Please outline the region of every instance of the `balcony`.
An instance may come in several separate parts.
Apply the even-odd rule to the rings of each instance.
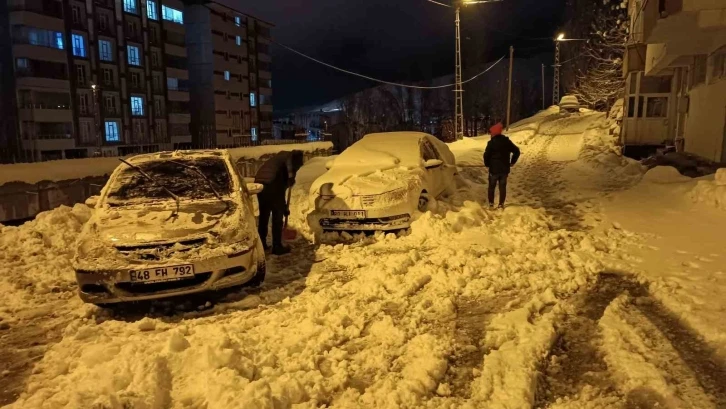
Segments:
[[[168,115],[169,119],[169,122],[173,124],[187,124],[191,122],[191,117],[189,113],[170,112]]]
[[[62,4],[59,2],[51,0],[8,0],[8,9],[10,12],[17,11],[25,11],[59,19],[63,19],[63,11]]]
[[[710,46],[714,36],[720,31],[726,29],[726,19],[722,18],[726,10],[726,3],[722,2],[716,7],[716,1],[708,2],[701,0],[648,0],[638,18],[643,20],[636,23],[642,23],[644,42],[650,44],[675,42],[680,44],[685,42],[698,46],[700,42],[704,41]],[[698,54],[704,51],[700,49],[689,54]]]
[[[106,117],[112,117],[117,118],[121,116],[121,113],[119,108],[113,107],[104,107],[102,111],[105,118]]]
[[[624,54],[623,73],[623,78],[626,78],[631,72],[644,71],[646,66],[645,62],[647,50],[647,46],[645,44],[637,43],[635,44],[630,44],[626,45],[626,49]]]
[[[42,134],[33,136],[29,135],[23,135],[29,139],[21,141],[23,142],[23,148],[27,150],[63,150],[75,148],[75,140],[71,134]]]
[[[71,122],[73,118],[72,112],[69,108],[51,109],[50,107],[46,107],[40,104],[35,104],[36,108],[26,107],[19,109],[19,116],[21,120],[41,123],[48,122]]]
[[[115,2],[112,0],[94,0],[94,3],[98,6],[114,10],[115,8]]]

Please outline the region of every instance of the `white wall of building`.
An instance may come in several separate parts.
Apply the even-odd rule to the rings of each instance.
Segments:
[[[723,150],[724,128],[726,124],[726,79],[710,84],[703,84],[694,88],[689,92],[690,102],[685,131],[685,151],[715,161],[725,160]]]

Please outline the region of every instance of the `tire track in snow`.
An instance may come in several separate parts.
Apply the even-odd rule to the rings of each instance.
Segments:
[[[716,408],[726,408],[726,363],[702,340],[700,336],[684,324],[662,304],[650,296],[646,286],[620,274],[603,273],[592,288],[576,297],[571,306],[572,313],[558,327],[559,338],[543,364],[542,377],[538,385],[534,406],[539,408],[558,407],[582,407],[587,402],[596,402],[603,407],[638,408],[668,406],[665,397],[647,387],[631,389],[615,376],[612,368],[608,366],[604,353],[602,329],[598,324],[606,309],[620,294],[627,293],[636,300],[629,305],[633,310],[633,314],[628,315],[628,324],[637,328],[654,339],[649,354],[662,355],[661,359],[667,359],[668,350],[672,348],[677,352],[677,361],[672,361],[667,364],[655,362],[678,396],[688,402],[712,398]],[[693,390],[691,384],[699,385],[701,390]],[[630,368],[619,368],[627,372]]]
[[[54,344],[61,340],[63,331],[69,323],[75,319],[68,311],[68,300],[58,300],[36,308],[31,309],[16,317],[18,320],[11,325],[0,337],[0,401],[0,406],[14,402],[23,390],[35,364],[42,359],[48,349]]]
[[[607,400],[611,397],[618,401],[621,397],[616,388],[599,346],[603,342],[597,323],[610,303],[623,292],[637,288],[637,284],[614,274],[600,274],[597,281],[592,287],[573,297],[569,306],[571,312],[557,328],[559,336],[543,365],[541,381],[538,385],[535,406],[543,408],[560,401],[580,398],[583,390],[590,389],[588,395]]]

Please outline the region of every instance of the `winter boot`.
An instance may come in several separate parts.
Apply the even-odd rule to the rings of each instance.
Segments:
[[[282,245],[278,245],[280,246],[274,246],[272,250],[272,254],[280,256],[281,255],[289,254],[291,251],[290,247]]]

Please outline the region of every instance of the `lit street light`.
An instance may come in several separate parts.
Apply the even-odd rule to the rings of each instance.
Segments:
[[[455,9],[455,25],[456,29],[455,34],[456,41],[455,62],[455,107],[454,130],[455,138],[459,140],[463,139],[463,130],[464,126],[463,115],[463,95],[462,72],[460,33],[460,10],[461,6],[473,5],[487,3],[503,1],[504,0],[455,0],[453,6],[433,0],[426,0],[435,4]]]
[[[553,92],[553,105],[559,104],[560,98],[560,66],[561,68],[560,59],[560,43],[566,41],[587,41],[584,39],[567,39],[565,33],[560,33],[555,39],[555,58],[554,69]]]

